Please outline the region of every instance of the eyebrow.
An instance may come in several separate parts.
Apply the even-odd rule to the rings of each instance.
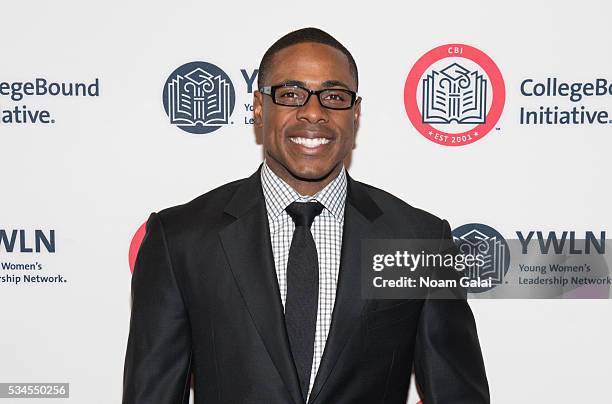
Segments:
[[[335,80],[329,80],[324,82],[323,82],[321,86],[326,88],[333,87],[343,87],[347,89],[350,89],[348,85],[341,81]]]
[[[321,85],[322,88],[343,87],[349,90],[351,90],[349,86],[343,82],[338,80],[326,80],[328,81],[324,81]],[[281,85],[296,86],[307,87],[306,83],[302,81],[296,80],[286,80],[280,83]]]
[[[304,82],[295,80],[285,80],[278,84],[280,85],[293,86],[297,86],[306,87],[306,85]]]

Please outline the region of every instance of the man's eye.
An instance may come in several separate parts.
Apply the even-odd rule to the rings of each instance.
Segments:
[[[345,99],[345,97],[343,93],[328,93],[326,97],[325,98],[331,101],[344,101]]]
[[[298,96],[295,92],[286,92],[281,94],[281,97],[290,98],[294,98]]]

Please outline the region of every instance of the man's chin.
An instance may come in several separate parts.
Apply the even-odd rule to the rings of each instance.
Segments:
[[[292,176],[297,179],[301,181],[314,182],[319,182],[324,180],[334,173],[336,166],[326,167],[314,167],[302,167],[294,169],[289,170]]]

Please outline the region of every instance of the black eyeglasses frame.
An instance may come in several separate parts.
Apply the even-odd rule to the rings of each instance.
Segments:
[[[347,110],[353,107],[357,98],[357,93],[348,89],[330,88],[326,88],[319,90],[312,90],[302,86],[291,84],[278,84],[280,85],[265,86],[258,89],[259,92],[270,96],[274,104],[289,107],[301,107],[307,104],[311,96],[315,95],[321,106],[328,109],[335,110]],[[299,88],[307,92],[308,95],[303,103],[299,105],[288,105],[277,102],[275,95],[277,89],[282,88],[288,88],[286,87]],[[320,96],[320,94],[330,90],[339,90],[344,92],[351,96],[351,101],[349,107],[336,108],[327,106],[322,103]]]

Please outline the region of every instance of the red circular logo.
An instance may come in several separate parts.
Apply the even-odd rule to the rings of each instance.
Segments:
[[[128,261],[130,270],[133,274],[136,259],[140,246],[144,238],[146,231],[146,221],[141,224],[134,234],[130,243],[128,257]]]
[[[447,146],[460,146],[472,143],[482,138],[494,128],[500,117],[505,103],[505,85],[500,70],[491,58],[481,51],[471,46],[460,44],[448,44],[434,48],[421,57],[412,68],[406,80],[404,90],[404,100],[406,112],[414,127],[426,138],[436,143]]]

